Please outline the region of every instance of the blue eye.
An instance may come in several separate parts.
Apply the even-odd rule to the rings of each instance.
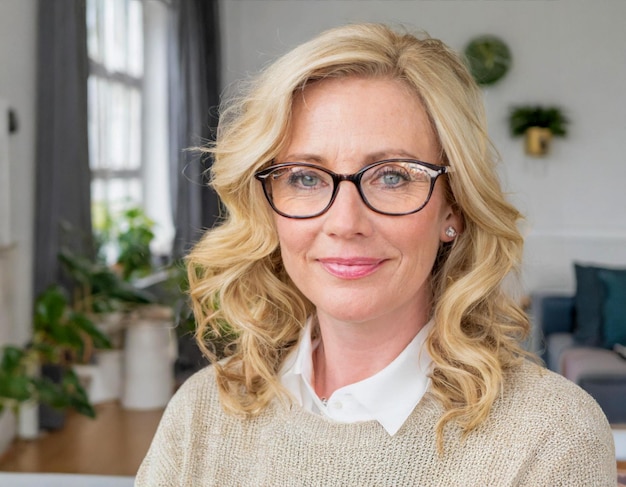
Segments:
[[[384,184],[388,186],[395,186],[407,180],[403,176],[396,172],[390,171],[382,175],[381,179]]]
[[[415,191],[417,186],[415,185],[430,184],[430,178],[427,172],[420,167],[411,163],[395,162],[378,166],[374,166],[365,173],[362,182],[373,189],[375,188],[381,191]]]
[[[397,187],[411,181],[410,174],[402,168],[397,166],[384,166],[379,168],[375,175],[372,178],[372,184],[380,184],[382,187],[391,188]]]
[[[310,172],[299,171],[290,173],[288,183],[291,186],[299,186],[307,188],[313,188],[320,184],[321,180],[317,174]]]
[[[295,179],[300,182],[303,186],[310,187],[312,187],[318,184],[319,184],[319,179],[316,175],[308,174],[304,174],[300,176],[295,176]]]

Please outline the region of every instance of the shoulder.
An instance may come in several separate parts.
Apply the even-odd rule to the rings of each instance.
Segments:
[[[501,434],[524,439],[525,450],[534,460],[528,463],[528,468],[525,474],[529,485],[536,485],[542,478],[542,485],[563,485],[563,479],[578,479],[577,485],[608,485],[607,480],[614,482],[616,465],[615,461],[613,437],[610,426],[603,412],[595,400],[580,387],[567,379],[534,363],[526,361],[506,372],[501,396],[494,404],[491,416],[491,426]]]
[[[181,396],[186,399],[201,398],[205,400],[207,395],[214,395],[217,391],[216,376],[214,367],[209,365],[196,372],[183,382],[174,397]]]
[[[187,449],[182,446],[188,446],[203,440],[202,435],[206,428],[200,429],[195,428],[198,424],[211,424],[219,421],[222,411],[220,406],[214,370],[212,366],[208,366],[188,378],[179,388],[167,404],[151,446],[148,457],[154,456],[163,457],[165,452],[165,456],[178,456]]]
[[[178,441],[189,441],[188,436],[194,434],[193,426],[198,421],[205,421],[218,416],[222,413],[214,368],[208,365],[185,380],[172,396],[166,406],[159,424],[159,432],[166,433],[171,442],[175,437]]]
[[[494,415],[514,422],[511,417],[516,417],[532,429],[539,437],[544,436],[554,441],[560,438],[570,442],[569,449],[577,442],[582,450],[596,448],[613,450],[613,436],[606,417],[597,402],[585,391],[577,385],[564,377],[529,361],[525,361],[518,366],[506,371],[501,397],[494,406]]]
[[[557,411],[566,406],[573,414],[584,413],[589,417],[602,423],[606,423],[606,419],[602,411],[596,402],[587,392],[571,381],[560,375],[532,362],[525,360],[519,365],[505,372],[502,397],[503,401],[513,401],[517,403],[520,399],[524,399],[524,407],[533,410]]]
[[[170,400],[165,411],[164,417],[175,417],[179,419],[186,418],[189,420],[200,415],[205,415],[210,411],[217,411],[221,409],[215,371],[213,366],[208,366],[191,375],[178,389]]]

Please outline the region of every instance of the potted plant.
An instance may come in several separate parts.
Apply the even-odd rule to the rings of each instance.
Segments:
[[[110,339],[112,347],[102,348],[95,346],[90,359],[79,364],[74,367],[86,384],[90,400],[96,403],[119,399],[122,386],[122,371],[124,336],[129,310],[154,302],[153,296],[124,279],[115,269],[104,264],[73,253],[66,249],[62,249],[58,256],[65,270],[73,280],[75,285],[73,307],[88,316],[98,329]]]
[[[567,135],[567,127],[569,123],[568,119],[558,107],[526,106],[519,106],[511,108],[509,119],[509,126],[511,135],[515,137],[525,135],[525,149],[528,154],[534,156],[544,156],[548,151],[553,136],[564,137]]]
[[[128,281],[148,275],[154,271],[150,246],[155,236],[153,230],[155,224],[140,207],[131,206],[113,214],[107,208],[100,205],[94,205],[93,212],[94,237],[98,247],[97,252],[100,261],[115,268],[124,280]]]
[[[117,264],[121,270],[122,278],[128,281],[134,278],[143,277],[149,274],[153,271],[152,256],[150,245],[155,236],[153,232],[154,223],[145,213],[141,208],[131,207],[123,212],[120,227],[117,233],[117,241],[119,249]]]
[[[39,423],[41,427],[51,429],[63,426],[64,412],[68,409],[73,409],[79,413],[93,418],[96,414],[84,388],[71,366],[85,357],[93,347],[108,348],[110,344],[108,338],[98,330],[86,316],[71,309],[66,296],[58,286],[50,286],[36,300],[34,314],[34,332],[32,341],[24,347],[9,345],[0,349],[0,411],[8,407],[17,413],[23,405],[38,403],[40,407]]]
[[[46,387],[37,389],[36,399],[41,400],[40,421],[42,427],[52,429],[62,426],[64,415],[55,412],[62,412],[68,408],[72,408],[90,417],[95,417],[95,412],[84,387],[80,382],[73,368],[75,364],[88,362],[94,349],[104,349],[111,348],[111,342],[106,334],[99,330],[86,314],[73,309],[63,289],[53,284],[37,297],[35,304],[33,338],[27,349],[27,356],[32,354],[41,367],[41,377],[47,379],[39,385],[46,386],[54,383],[54,387]]]
[[[163,398],[168,392],[168,383],[173,380],[174,368],[169,366],[173,355],[173,347],[169,345],[173,322],[173,313],[163,281],[168,279],[168,271],[156,272],[153,266],[150,244],[154,238],[153,223],[140,208],[130,207],[119,213],[119,218],[112,218],[107,211],[102,210],[95,219],[95,236],[101,250],[106,250],[106,255],[100,252],[100,258],[91,259],[76,255],[64,249],[59,255],[64,268],[78,285],[74,301],[74,306],[89,314],[100,328],[114,337],[115,351],[97,351],[92,364],[81,366],[79,370],[81,376],[92,379],[93,387],[88,390],[95,400],[121,398],[126,407],[141,408],[144,399],[148,400],[150,394],[144,393],[144,385],[158,382],[164,391]],[[120,377],[119,381],[109,380],[109,384],[118,383],[118,397],[113,397],[113,388],[95,388],[101,377],[113,378],[116,368]],[[136,372],[145,369],[150,360],[155,361],[149,369],[156,374],[157,370],[161,372],[157,381]],[[124,361],[123,379],[121,375],[121,366],[115,366],[115,356]],[[154,340],[153,346],[145,347],[144,340]],[[128,399],[131,395],[129,391],[133,391],[132,397],[139,396],[140,400]],[[105,392],[96,396],[95,391]]]
[[[40,359],[40,354],[36,347],[28,346],[23,348],[12,345],[1,348],[0,365],[0,412],[8,407],[15,412],[19,411],[20,405],[29,401],[47,405],[53,408],[61,410],[71,408],[88,417],[95,417],[95,411],[87,399],[85,392],[76,375],[70,368],[65,370],[60,381],[53,380],[49,377],[37,373]]]
[[[140,207],[128,207],[114,216],[105,208],[95,206],[94,211],[94,237],[98,247],[95,259],[89,259],[66,250],[60,252],[59,257],[66,270],[79,286],[75,301],[77,307],[88,313],[94,313],[94,320],[114,337],[116,346],[121,347],[124,320],[129,311],[143,305],[155,303],[156,298],[136,280],[153,272],[152,259],[150,245],[154,237],[152,229],[154,224]]]

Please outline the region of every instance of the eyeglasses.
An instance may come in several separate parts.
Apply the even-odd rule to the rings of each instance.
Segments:
[[[270,166],[255,173],[255,177],[261,182],[266,198],[275,212],[285,217],[301,219],[312,218],[322,215],[330,208],[336,197],[340,182],[349,181],[355,184],[363,201],[368,208],[380,214],[398,216],[416,213],[426,206],[431,196],[438,177],[451,171],[450,167],[432,164],[415,160],[389,159],[372,163],[353,174],[337,174],[323,167],[308,163],[287,162]]]

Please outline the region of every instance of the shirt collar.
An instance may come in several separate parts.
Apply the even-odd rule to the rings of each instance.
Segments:
[[[426,392],[430,384],[429,374],[432,366],[432,360],[424,345],[433,324],[431,320],[418,333],[402,352],[389,365],[371,377],[339,389],[328,399],[331,403],[334,398],[348,395],[359,404],[359,413],[350,418],[343,415],[340,420],[347,422],[370,420],[377,420],[390,435],[394,435],[401,427]],[[312,320],[308,320],[296,349],[288,356],[281,370],[280,379],[282,383],[304,409],[333,417],[333,412],[326,410],[316,395],[310,382],[313,370],[312,354],[317,344],[311,341]]]

